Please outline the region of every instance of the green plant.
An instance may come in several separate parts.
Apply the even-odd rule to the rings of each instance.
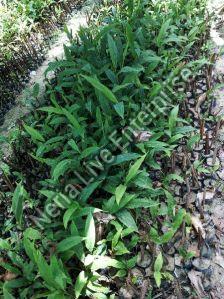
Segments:
[[[192,64],[193,57],[190,53],[199,47],[198,43],[206,25],[203,20],[204,2],[179,0],[174,3],[170,1],[150,2],[141,0],[115,4],[111,1],[98,9],[97,17],[89,23],[89,27],[80,29],[79,38],[74,38],[69,34],[71,45],[65,47],[65,59],[50,63],[47,71],[55,72],[55,78],[48,82],[45,97],[45,106],[37,109],[26,118],[26,123],[21,123],[15,137],[8,141],[13,151],[10,161],[6,161],[3,193],[2,197],[12,205],[12,211],[8,211],[10,218],[2,224],[0,247],[4,255],[4,261],[0,262],[1,267],[14,275],[14,280],[2,283],[2,291],[5,297],[28,298],[35,296],[46,298],[113,298],[117,290],[115,277],[124,280],[136,263],[136,252],[149,241],[161,247],[171,241],[181,226],[187,219],[186,210],[177,205],[170,186],[173,181],[184,182],[185,174],[179,175],[172,171],[171,160],[180,141],[187,143],[193,129],[188,121],[182,119],[183,110],[182,106],[185,90],[180,91],[173,81],[176,77],[180,78],[182,69]],[[162,252],[155,258],[154,275],[158,288],[164,278],[170,280],[172,275],[162,270],[163,262]],[[157,99],[165,93],[163,101]]]

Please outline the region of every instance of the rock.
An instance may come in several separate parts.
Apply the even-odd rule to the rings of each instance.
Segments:
[[[224,169],[220,170],[222,171],[217,172],[218,175],[221,180],[224,180]]]
[[[192,285],[197,293],[198,297],[201,298],[205,298],[206,295],[204,289],[202,282],[202,275],[204,275],[200,272],[193,270],[191,270],[188,274],[188,276],[190,280]]]
[[[198,95],[203,93],[203,90],[201,89],[197,89],[196,92]]]
[[[220,161],[217,157],[215,160],[213,164],[213,158],[208,158],[206,162],[208,166],[211,166],[220,167]]]
[[[206,279],[203,279],[203,286],[205,291],[208,292],[213,289],[212,288],[211,282],[208,278],[204,278]]]
[[[195,100],[192,98],[188,100],[189,104],[194,105],[195,105]]]
[[[203,272],[204,271],[208,269],[209,269],[209,268],[211,265],[211,261],[210,259],[202,258],[195,258],[192,262],[192,263],[196,270]]]
[[[182,269],[184,268],[178,268],[176,267],[174,271],[175,275],[178,279],[180,281],[185,281],[186,279],[186,272]]]
[[[151,267],[149,267],[145,269],[145,273],[147,277],[153,277],[153,273],[154,273]]]
[[[30,74],[30,76],[35,76],[37,74],[36,71],[31,71]]]
[[[206,191],[204,195],[204,192],[199,192],[197,195],[197,200],[198,198],[201,202],[204,198],[206,200],[210,200],[214,198],[215,192],[207,191]]]
[[[136,268],[132,268],[134,269],[131,269],[132,280],[134,284],[138,285],[142,285],[144,276],[140,269]]]
[[[214,187],[216,185],[216,181],[212,179],[208,179],[204,180],[204,186],[210,188]]]
[[[167,255],[165,256],[167,261],[166,270],[172,272],[173,272],[175,268],[175,264],[174,257]]]
[[[175,251],[175,250],[174,246],[172,246],[165,252],[169,255],[174,255]]]
[[[144,251],[144,254],[142,258],[141,253],[138,254],[137,260],[137,264],[139,267],[146,268],[150,265],[152,260],[152,256],[150,255],[148,251]]]
[[[223,218],[224,212],[224,204],[222,203],[220,203],[216,202],[216,205],[214,204],[212,216],[213,221],[218,230],[222,232],[223,234],[224,232],[224,216]]]
[[[207,258],[207,259],[211,258],[212,252],[209,246],[208,246],[204,244],[201,249],[201,257]]]
[[[188,98],[192,97],[192,93],[191,92],[187,92],[186,95]]]
[[[207,91],[207,87],[208,86],[204,85],[200,88],[204,91]]]
[[[200,153],[201,153],[202,149],[203,151],[204,145],[202,142],[198,144],[194,149],[196,151]]]
[[[194,257],[199,257],[200,255],[200,251],[198,247],[198,243],[197,241],[193,241],[189,244],[188,248],[188,252],[192,252],[194,253]]]
[[[179,254],[175,254],[174,259],[175,266],[182,267],[182,258]]]
[[[196,200],[196,194],[194,192],[190,192],[190,193],[185,194],[183,198],[184,200],[184,202],[188,202],[190,204],[194,203]]]
[[[134,298],[133,295],[134,297],[134,292],[133,290],[129,288],[130,289],[123,287],[119,290],[119,298],[122,299],[130,299]]]
[[[224,162],[224,150],[221,149],[219,153],[219,158],[221,162]]]

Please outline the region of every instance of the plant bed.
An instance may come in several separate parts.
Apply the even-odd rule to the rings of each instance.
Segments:
[[[4,6],[0,6],[1,13],[0,24],[1,24],[0,41],[1,50],[0,55],[0,124],[3,123],[5,114],[14,104],[15,98],[24,86],[29,78],[31,71],[33,71],[43,62],[46,49],[55,33],[56,29],[62,27],[65,21],[75,8],[80,7],[82,1],[78,0],[58,1],[53,0],[43,1],[25,1],[7,1]]]
[[[213,136],[218,129],[215,116],[209,116],[210,105],[208,91],[212,87],[211,64],[215,58],[210,56],[207,42],[210,19],[205,20],[205,2],[176,0],[171,2],[165,1],[154,3],[146,1],[105,1],[105,5],[94,12],[88,28],[80,29],[79,38],[70,38],[71,45],[65,48],[65,59],[49,64],[48,72],[55,72],[55,78],[47,83],[45,106],[34,111],[22,121],[6,141],[12,146],[13,156],[3,160],[0,192],[2,219],[0,248],[2,252],[1,266],[3,295],[18,298],[28,298],[35,296],[46,298],[143,298],[170,298],[174,291],[177,298],[194,298],[185,276],[177,274],[176,269],[185,270],[191,267],[188,262],[193,257],[187,243],[192,235],[202,241],[204,234],[197,214],[191,217],[196,208],[201,211],[194,203],[192,191],[203,190],[204,179],[214,170],[210,165],[203,166],[203,160],[212,152],[210,136],[205,129],[207,124]],[[191,222],[195,228],[196,234],[192,231]]]

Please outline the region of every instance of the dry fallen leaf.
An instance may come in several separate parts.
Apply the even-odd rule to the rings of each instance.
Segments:
[[[201,202],[203,199],[208,200],[213,199],[215,195],[215,192],[207,191],[206,191],[204,196],[204,192],[201,192],[197,194],[197,197]]]
[[[196,257],[200,257],[200,250],[198,248],[198,242],[192,242],[188,247],[188,252],[194,252],[195,256]]]
[[[102,212],[98,212],[94,214],[94,216],[98,222],[99,221],[101,223],[103,223],[108,224],[110,221],[115,219],[115,217],[110,214],[107,214]]]
[[[224,269],[224,257],[218,254],[214,257],[213,261],[215,261],[213,262],[220,266]]]
[[[194,288],[196,292],[199,297],[200,298],[204,298],[206,295],[202,282],[202,278],[203,274],[202,272],[194,271],[196,270],[191,270],[188,274],[189,280],[190,278],[191,283]]]
[[[4,280],[6,281],[10,281],[16,278],[17,276],[17,274],[10,272],[6,272],[4,276]]]
[[[197,232],[197,233],[201,233],[202,238],[205,239],[206,234],[201,221],[200,221],[199,217],[195,216],[191,216],[191,222],[194,228]]]
[[[207,93],[205,93],[201,94],[198,98],[196,108],[195,107],[196,112],[199,112],[199,109],[202,104],[206,99],[207,97]]]
[[[213,207],[214,206],[212,213],[212,219],[215,225],[219,231],[224,232],[224,217],[223,219],[224,211],[224,205],[217,202],[216,203],[215,201],[216,205],[214,203]]]
[[[136,137],[136,141],[139,142],[147,141],[151,138],[152,134],[148,131],[135,131],[133,132],[135,139]]]

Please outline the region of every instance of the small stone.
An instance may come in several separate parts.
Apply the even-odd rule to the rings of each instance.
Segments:
[[[140,269],[136,268],[132,268],[134,269],[131,269],[132,280],[134,284],[139,285],[140,285],[144,282],[143,281],[144,276]]]
[[[167,265],[166,266],[166,270],[172,272],[174,271],[175,267],[175,265],[174,258],[170,256],[166,255]]]
[[[149,267],[145,269],[145,273],[147,277],[152,277],[154,272],[153,271],[151,268],[152,267]]]
[[[201,152],[203,150],[204,146],[204,144],[200,143],[193,149],[196,151]]]
[[[217,157],[215,160],[213,164],[213,158],[208,158],[206,162],[208,166],[211,166],[220,167],[220,161]]]
[[[217,172],[218,175],[221,180],[224,180],[224,169],[220,170],[222,171]]]
[[[184,202],[188,202],[190,204],[194,203],[196,200],[196,194],[193,192],[191,192],[184,195]]]
[[[195,100],[192,98],[188,100],[189,104],[194,105],[195,105]]]
[[[204,195],[204,192],[199,192],[197,195],[197,200],[198,198],[201,202],[204,198],[206,200],[210,200],[214,198],[215,192],[207,191],[206,191]]]
[[[211,282],[209,279],[205,278],[203,281],[203,286],[205,291],[207,292],[211,291],[212,287]]]
[[[211,258],[212,252],[209,246],[203,245],[201,249],[201,255],[202,257],[207,259]]]
[[[30,76],[35,76],[37,74],[36,71],[31,71],[30,74]]]
[[[168,253],[166,254],[173,255],[174,255],[175,251],[175,250],[174,246],[171,246],[166,252]]]
[[[210,188],[214,187],[215,185],[216,187],[216,181],[212,179],[207,179],[205,180],[204,181],[204,186]]]
[[[174,262],[175,262],[175,266],[181,267],[182,265],[182,257],[180,255],[176,254],[175,253]]]
[[[220,150],[219,157],[220,161],[223,162],[224,162],[224,151],[222,150]]]
[[[177,185],[176,185],[174,189],[175,195],[180,196],[181,194],[181,186]]]
[[[197,270],[202,272],[208,269],[211,265],[211,261],[209,259],[201,258],[195,258],[192,262],[193,265]]]
[[[196,92],[199,96],[201,94],[205,92],[201,89],[197,89]]]
[[[119,291],[119,298],[122,299],[132,299],[134,295],[134,291],[131,289],[130,288],[128,289],[124,287],[122,287]]]
[[[149,251],[144,251],[144,254],[142,258],[141,253],[138,254],[137,260],[137,264],[139,267],[146,268],[150,265],[152,260],[152,256],[147,252]]]
[[[181,268],[175,268],[174,272],[176,277],[181,281],[184,281],[186,279],[186,275],[185,271]]]
[[[187,92],[186,95],[188,98],[192,97],[192,93],[191,92]]]

